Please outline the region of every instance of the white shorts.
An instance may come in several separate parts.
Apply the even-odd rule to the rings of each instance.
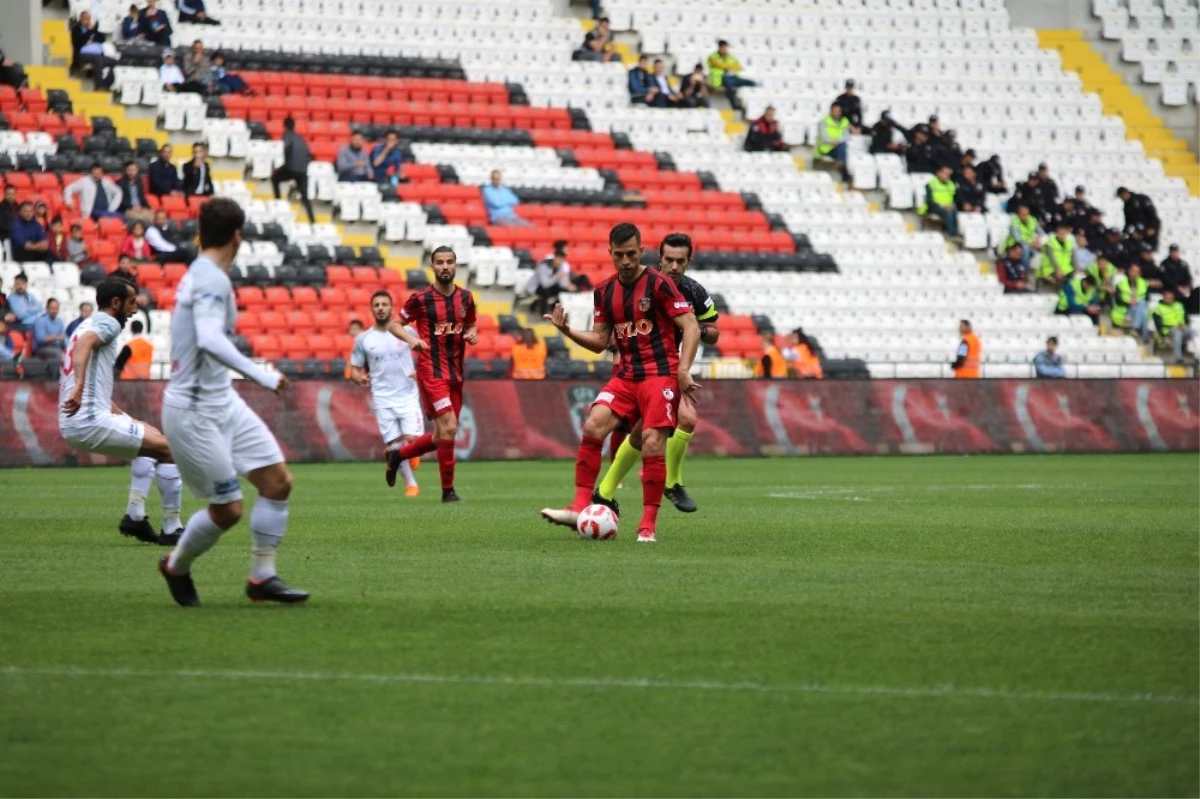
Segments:
[[[375,409],[375,414],[384,445],[406,435],[422,435],[425,431],[425,426],[423,414],[419,406],[413,405],[412,407]]]
[[[110,413],[99,417],[94,421],[89,422],[84,420],[68,425],[60,425],[60,431],[64,439],[70,446],[83,451],[125,458],[137,457],[142,445],[145,432],[145,425],[125,414],[114,414]]]
[[[195,496],[216,505],[227,504],[243,499],[238,477],[260,468],[284,462],[283,454],[275,438],[265,424],[235,393],[228,406],[218,411],[203,412],[164,405],[162,414],[164,431],[183,481]]]

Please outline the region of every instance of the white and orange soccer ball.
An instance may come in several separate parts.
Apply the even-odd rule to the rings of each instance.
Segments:
[[[618,528],[618,517],[610,507],[599,504],[594,504],[588,506],[581,511],[577,519],[576,529],[580,537],[587,540],[608,540],[616,537]]]

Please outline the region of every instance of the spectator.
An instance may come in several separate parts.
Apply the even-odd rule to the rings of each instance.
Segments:
[[[1056,337],[1050,336],[1046,342],[1046,349],[1035,356],[1033,361],[1037,378],[1058,379],[1066,378],[1066,372],[1062,356],[1057,353],[1058,342]]]
[[[682,94],[687,105],[694,108],[709,108],[709,96],[708,79],[704,72],[703,65],[697,62],[692,72],[683,80]]]
[[[1021,259],[1026,268],[1029,268],[1032,255],[1042,249],[1045,234],[1037,220],[1031,213],[1027,205],[1022,204],[1017,207],[1016,213],[1010,220],[1009,234],[1005,244],[1006,251],[1010,249],[1015,241],[1021,244],[1022,250]]]
[[[116,184],[121,194],[119,209],[127,219],[137,219],[145,221],[153,218],[153,212],[147,204],[147,181],[140,173],[140,169],[136,161],[131,160],[125,163],[123,176]]]
[[[980,164],[977,171],[980,182],[988,193],[1003,194],[1008,191],[1007,185],[1004,179],[1002,163],[999,155],[992,155],[989,159]]]
[[[113,182],[104,175],[103,167],[96,161],[89,166],[89,174],[80,178],[69,185],[63,192],[63,203],[72,209],[77,203],[82,216],[96,220],[107,217],[121,218],[119,210],[122,200],[122,192]]]
[[[635,104],[649,104],[653,98],[651,93],[656,91],[655,85],[649,70],[649,57],[643,54],[638,57],[637,63],[629,72],[627,76],[627,85],[631,102]]]
[[[172,261],[177,262],[182,259],[169,257],[180,252],[180,248],[174,240],[180,236],[180,231],[177,225],[171,221],[165,210],[160,209],[154,213],[153,224],[147,227],[145,236],[147,241],[153,249],[158,260],[164,262]],[[184,257],[182,261],[189,261],[192,259]]]
[[[1074,257],[1075,242],[1070,233],[1069,225],[1061,221],[1056,228],[1055,235],[1046,242],[1042,250],[1043,259],[1038,272],[1038,280],[1059,286],[1071,278],[1075,271],[1074,262]]]
[[[1037,170],[1037,176],[1038,180],[1036,188],[1038,205],[1048,214],[1059,205],[1059,191],[1056,181],[1050,177],[1047,163],[1039,163]]]
[[[1094,212],[1100,212],[1088,202],[1086,192],[1086,187],[1082,185],[1077,185],[1074,190],[1073,200],[1078,215],[1086,219]]]
[[[1007,203],[1006,210],[1012,214],[1019,206],[1024,205],[1028,207],[1031,214],[1041,222],[1045,222],[1046,215],[1040,204],[1040,194],[1038,190],[1038,177],[1036,172],[1030,172],[1026,181],[1018,186],[1013,195]]]
[[[60,359],[66,345],[65,327],[63,321],[59,316],[59,303],[55,298],[51,298],[46,301],[45,312],[34,320],[32,331],[32,351],[36,357],[48,360]]]
[[[780,379],[788,378],[788,362],[777,345],[773,333],[763,333],[761,337],[762,353],[754,365],[755,378]]]
[[[11,234],[12,227],[18,213],[17,192],[16,187],[12,185],[5,185],[3,199],[0,203],[0,256],[2,256],[6,247]]]
[[[77,73],[85,64],[91,66],[91,75],[97,90],[105,90],[111,87],[113,80],[112,69],[118,62],[104,53],[102,45],[106,37],[100,33],[90,11],[80,11],[79,20],[70,28],[73,56],[70,70]]]
[[[8,363],[12,363],[18,360],[20,356],[20,346],[17,340],[9,330],[8,324],[2,319],[0,319],[0,362]]]
[[[178,93],[191,93],[204,94],[208,91],[204,83],[186,80],[183,72],[176,63],[174,51],[168,49],[163,51],[163,62],[160,68],[160,81],[166,91]]]
[[[49,206],[43,199],[37,199],[34,204],[35,210],[34,215],[34,219],[42,226],[43,230],[49,230],[51,220],[49,214]]]
[[[683,96],[672,87],[665,71],[665,63],[660,59],[654,60],[652,80],[656,90],[652,100],[647,100],[648,104],[657,107],[681,108],[686,105]]]
[[[560,292],[571,290],[569,265],[567,261],[567,241],[555,241],[553,253],[540,261],[535,268],[534,279],[535,283],[534,290],[536,297],[530,311],[538,315],[548,313],[558,299]]]
[[[121,254],[129,257],[136,263],[142,263],[155,260],[154,255],[154,250],[145,238],[146,228],[145,223],[139,220],[134,222],[120,250]]]
[[[976,177],[978,177],[978,167],[976,159],[977,155],[975,149],[969,149],[964,152],[956,169],[956,177],[961,177],[963,170],[969,167],[975,171]]]
[[[710,86],[715,89],[724,88],[731,105],[738,108],[737,92],[738,88],[758,86],[755,81],[744,78],[739,74],[742,68],[740,63],[729,51],[729,43],[724,40],[719,40],[717,50],[708,56],[707,63],[709,74]]]
[[[849,176],[844,165],[847,159],[847,139],[849,123],[842,115],[842,110],[840,106],[832,103],[829,113],[818,126],[818,144],[816,151],[818,158],[828,158],[841,165],[842,179],[848,180]]]
[[[744,145],[744,149],[751,152],[768,151],[787,151],[788,147],[781,134],[774,106],[768,106],[760,118],[751,123],[747,133]]]
[[[1125,247],[1126,242],[1122,237],[1121,231],[1116,228],[1107,228],[1102,241],[1097,248],[1097,253],[1106,255],[1118,268],[1126,268],[1129,264],[1137,262],[1138,257],[1131,257],[1131,251]]]
[[[1081,230],[1074,235],[1074,248],[1072,254],[1072,262],[1075,272],[1084,273],[1089,272],[1096,262],[1098,256],[1091,249],[1085,233]],[[1060,218],[1060,224],[1070,225]]]
[[[1161,291],[1164,287],[1163,273],[1154,258],[1153,246],[1146,242],[1142,242],[1137,262],[1152,291]]]
[[[955,200],[956,192],[956,184],[951,180],[952,168],[946,165],[939,167],[936,174],[930,178],[925,187],[925,205],[928,213],[931,213],[942,221],[946,233],[952,239],[959,239],[957,213]]]
[[[173,153],[171,144],[164,144],[161,149],[158,158],[150,164],[148,171],[148,190],[150,194],[160,197],[168,195],[178,195],[183,193],[183,183],[179,176],[178,171],[172,161]]]
[[[613,47],[613,36],[610,29],[609,18],[601,17],[597,19],[595,27],[585,35],[582,49],[578,53],[579,60],[598,61],[606,63],[612,61],[616,54]]]
[[[947,130],[940,136],[932,139],[931,143],[935,167],[949,166],[952,174],[961,167],[963,156],[961,149],[957,143],[955,131]]]
[[[482,188],[482,195],[489,217],[491,224],[505,226],[528,226],[531,224],[516,214],[515,210],[520,201],[515,192],[502,184],[502,176],[500,170],[493,170],[490,177],[491,184]]]
[[[65,332],[66,339],[69,341],[77,328],[87,319],[91,316],[94,310],[93,304],[87,301],[80,303],[78,310],[78,316],[72,322],[67,325]]]
[[[51,222],[48,234],[48,239],[50,243],[50,247],[49,251],[52,261],[70,261],[67,243],[68,237],[64,230],[64,224],[61,217],[55,217]]]
[[[513,347],[512,354],[513,380],[540,380],[545,378],[545,363],[547,352],[545,343],[539,340],[532,329],[526,328],[522,330],[522,340]]]
[[[214,85],[214,90],[220,94],[255,94],[241,76],[228,71],[224,54],[220,52],[216,52],[211,55],[212,63],[211,79]]]
[[[3,291],[3,281],[0,277],[0,319],[7,320],[9,312],[7,296]]]
[[[374,173],[371,166],[369,154],[365,147],[365,138],[361,132],[355,131],[351,136],[350,142],[339,151],[336,160],[336,170],[338,174],[338,180],[342,182],[366,182],[374,180]]]
[[[954,196],[956,209],[960,212],[967,213],[982,213],[985,209],[985,191],[983,185],[978,182],[976,171],[972,165],[964,165],[957,183]]]
[[[215,25],[220,25],[219,21],[210,17],[207,13],[205,0],[176,0],[176,5],[179,12],[179,21],[185,23]]]
[[[813,343],[807,336],[802,328],[796,328],[787,336],[787,346],[783,351],[784,356],[788,363],[793,376],[802,379],[823,379],[823,369],[818,352]]]
[[[281,182],[294,181],[310,223],[315,225],[315,216],[308,193],[307,169],[313,158],[307,142],[295,131],[295,120],[288,116],[284,121],[283,152],[283,163],[272,172],[271,181],[275,199],[281,199]]]
[[[23,65],[6,56],[2,48],[0,51],[0,84],[7,85],[17,89],[25,87],[28,81]]]
[[[81,224],[77,223],[73,223],[70,228],[69,235],[66,241],[67,253],[67,260],[80,265],[89,259],[90,251],[86,242],[83,237],[83,229]]]
[[[348,333],[350,337],[355,338],[364,331],[364,327],[361,321],[357,319],[351,319],[348,326]]]
[[[202,40],[194,40],[188,52],[184,54],[182,69],[187,84],[201,87],[201,93],[208,94],[215,91],[212,61],[205,51]]]
[[[960,320],[959,329],[961,340],[956,355],[956,359],[951,365],[954,377],[958,379],[977,379],[981,377],[982,353],[982,346],[978,335],[974,333],[970,320]]]
[[[399,134],[393,130],[388,130],[384,137],[384,141],[375,145],[371,152],[371,166],[376,181],[380,186],[381,190],[390,187],[394,188],[400,181],[403,162],[403,156],[400,146]]]
[[[884,111],[877,122],[870,130],[871,142],[868,150],[873,154],[891,153],[903,156],[907,150],[907,144],[903,142],[897,142],[895,133],[899,129],[892,119],[888,111]]]
[[[1108,226],[1104,224],[1102,217],[1104,213],[1099,209],[1089,206],[1088,217],[1082,228],[1089,242],[1089,248],[1098,253],[1104,251],[1104,244],[1107,238]]]
[[[134,379],[141,380],[150,380],[150,370],[153,359],[153,344],[143,335],[145,330],[143,322],[139,320],[133,320],[130,324],[131,338],[120,351],[113,367],[113,376],[126,380]]]
[[[152,332],[151,328],[149,312],[154,309],[156,305],[150,292],[146,287],[138,287],[137,308],[134,316],[142,322],[143,328],[148,334]],[[129,317],[131,320],[135,317]]]
[[[157,0],[146,0],[147,6],[139,12],[139,17],[141,33],[145,40],[162,47],[170,47],[173,30],[169,19],[166,13],[157,7]]]
[[[1173,291],[1168,288],[1163,291],[1163,297],[1153,310],[1152,315],[1159,342],[1164,343],[1169,341],[1173,349],[1174,361],[1177,365],[1183,362],[1187,343],[1193,339],[1193,333],[1187,325],[1186,316],[1182,304],[1178,302]]]
[[[128,15],[122,20],[120,28],[121,40],[126,43],[133,43],[145,40],[142,30],[139,14],[139,7],[135,4],[130,4]]]
[[[1112,305],[1113,295],[1115,288],[1115,284],[1119,274],[1117,270],[1107,258],[1101,255],[1082,271],[1077,268],[1077,272],[1081,271],[1091,277],[1098,290],[1101,305],[1107,307]]]
[[[1143,230],[1144,239],[1152,245],[1153,249],[1157,249],[1158,243],[1158,236],[1161,229],[1161,222],[1153,202],[1147,195],[1133,192],[1123,186],[1118,188],[1116,194],[1124,203],[1125,229],[1126,234],[1140,225]]]
[[[1163,287],[1173,291],[1177,299],[1181,300],[1185,310],[1190,314],[1200,313],[1195,307],[1196,303],[1200,296],[1193,292],[1194,284],[1188,263],[1180,257],[1180,248],[1178,244],[1170,244],[1167,258],[1163,260],[1159,266]]]
[[[1094,282],[1091,277],[1086,275],[1081,277],[1073,277],[1065,282],[1059,292],[1059,298],[1055,313],[1061,315],[1081,315],[1085,314],[1091,318],[1093,324],[1098,324],[1101,310],[1097,291]]]
[[[1148,302],[1149,284],[1141,275],[1140,267],[1134,263],[1115,279],[1110,314],[1111,322],[1115,327],[1132,330],[1138,334],[1144,344],[1151,340],[1151,332],[1149,326],[1149,307]]]
[[[51,261],[52,257],[46,232],[42,225],[34,219],[32,202],[26,201],[20,204],[17,218],[14,222],[11,232],[11,247],[13,260],[17,262]]]
[[[206,157],[206,146],[201,143],[194,143],[192,150],[192,159],[183,165],[183,192],[189,196],[211,196],[215,193],[212,178],[212,168]]]
[[[909,146],[905,149],[906,167],[909,173],[925,174],[934,172],[936,168],[934,160],[934,151],[930,141],[929,130],[927,126],[918,125],[905,133],[909,140]]]
[[[1022,245],[1018,242],[1012,242],[1008,247],[1005,257],[998,260],[996,266],[997,275],[1004,288],[1004,294],[1033,292],[1027,263],[1022,257]]]
[[[123,254],[118,257],[118,264],[116,269],[113,274],[137,286],[137,278],[134,269],[133,257]]]
[[[28,279],[24,272],[15,275],[13,291],[7,296],[8,313],[6,317],[10,329],[19,332],[25,332],[31,330],[34,322],[42,313],[42,306],[40,300],[32,293],[28,291]]]
[[[835,99],[834,103],[842,107],[843,115],[848,121],[854,134],[858,134],[862,127],[862,109],[861,100],[856,93],[856,85],[854,79],[848,79],[845,83],[844,92]]]

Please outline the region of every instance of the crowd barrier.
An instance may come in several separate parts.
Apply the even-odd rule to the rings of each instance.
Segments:
[[[953,381],[710,381],[701,393],[701,423],[690,452],[733,456],[774,455],[1168,451],[1200,451],[1200,384],[1191,380]],[[457,447],[461,460],[573,458],[580,435],[580,425],[600,386],[595,381],[491,381],[468,382]],[[381,456],[381,442],[366,390],[344,381],[296,382],[283,398],[241,381],[237,389],[277,435],[289,462],[373,460]],[[0,466],[98,464],[112,460],[74,452],[60,438],[57,426],[58,391],[56,383],[0,383]],[[114,400],[126,412],[157,425],[165,382],[119,381]]]

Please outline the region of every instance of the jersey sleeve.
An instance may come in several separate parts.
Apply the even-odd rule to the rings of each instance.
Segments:
[[[719,315],[714,302],[701,284],[695,281],[691,281],[690,286],[692,297],[692,306],[699,322],[712,323],[717,321]]]
[[[93,314],[93,318],[96,320],[92,327],[93,330],[97,336],[101,345],[107,345],[116,339],[120,335],[121,327],[115,319],[105,314]]]
[[[408,298],[400,310],[400,317],[406,324],[413,321],[419,313],[420,307],[420,300],[417,293],[412,293]]]
[[[192,292],[192,307],[194,319],[199,320],[203,318],[216,318],[224,328],[231,291],[231,284],[225,274],[209,274],[197,277]]]
[[[360,334],[355,340],[351,355],[350,362],[353,367],[362,368],[366,366],[366,353],[363,341],[365,334]]]
[[[667,317],[672,318],[694,312],[692,304],[684,297],[669,278],[662,277],[658,279],[654,291],[655,299],[661,310]]]
[[[477,316],[474,298],[472,292],[463,290],[465,291],[464,300],[464,330],[471,328],[477,324]]]

